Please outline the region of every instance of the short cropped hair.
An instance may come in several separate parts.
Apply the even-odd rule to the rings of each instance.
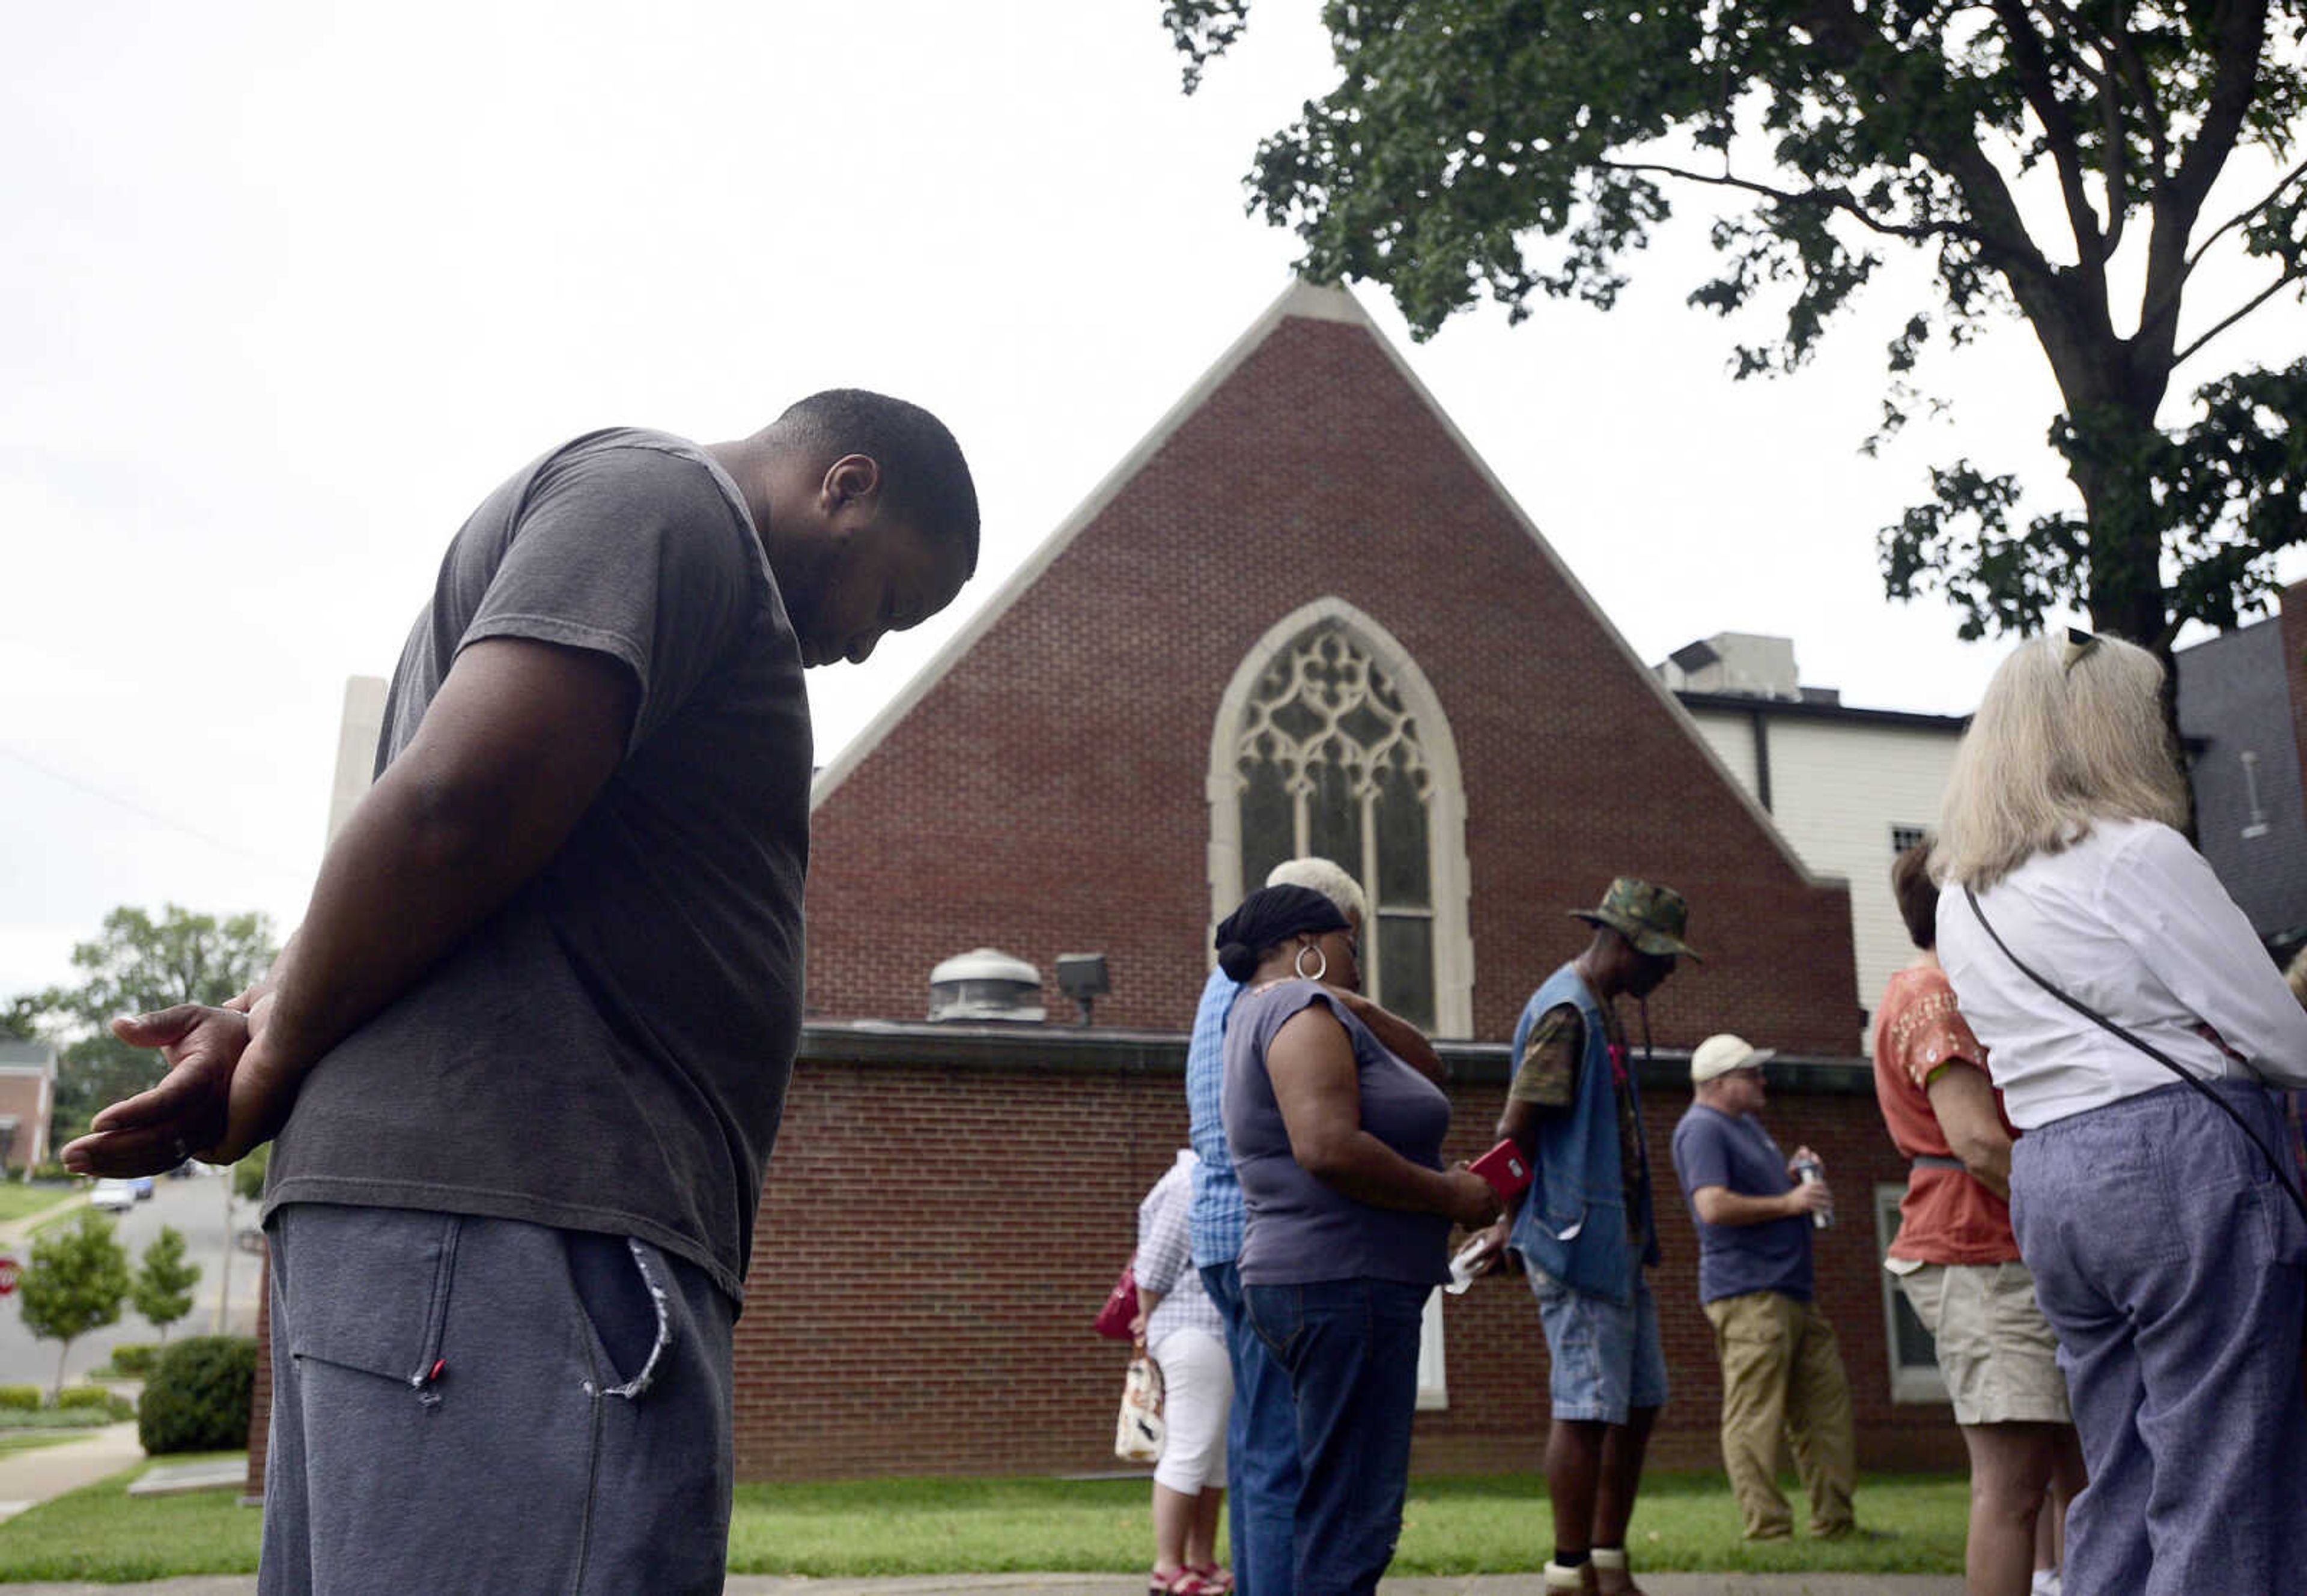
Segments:
[[[1317,856],[1303,856],[1286,860],[1274,867],[1267,876],[1265,886],[1291,885],[1307,888],[1323,894],[1357,926],[1368,923],[1367,902],[1363,890],[1351,875],[1334,862]]]
[[[2071,661],[2063,633],[2029,640],[1999,666],[1957,751],[1940,818],[1932,872],[1942,884],[1985,888],[2038,853],[2058,854],[2087,836],[2097,820],[2146,819],[2183,829],[2188,815],[2188,791],[2163,716],[2164,666],[2147,650],[2112,636],[2090,639]]]
[[[1915,947],[1925,949],[1935,947],[1935,921],[1940,888],[1930,874],[1930,860],[1934,842],[1927,837],[1900,852],[1892,864],[1891,877],[1895,901]]]
[[[864,454],[881,467],[881,503],[934,541],[957,543],[965,553],[967,574],[974,574],[979,547],[980,511],[973,480],[963,453],[948,429],[931,412],[909,402],[864,390],[836,389],[812,394],[791,405],[768,429],[808,450],[820,470],[846,454]]]

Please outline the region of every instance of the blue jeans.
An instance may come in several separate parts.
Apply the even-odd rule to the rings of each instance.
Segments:
[[[1555,1419],[1625,1425],[1631,1409],[1663,1407],[1668,1393],[1668,1378],[1654,1300],[1647,1279],[1638,1276],[1632,1300],[1623,1304],[1575,1290],[1532,1266],[1527,1271],[1549,1348],[1551,1413]]]
[[[2179,1083],[2030,1129],[2013,1146],[2013,1223],[2043,1310],[2055,1332],[2090,1480],[2070,1510],[2064,1589],[2073,1596],[2272,1595],[2297,1591],[2307,1559],[2307,1417],[2301,1377],[2303,1292],[2307,1292],[2307,1229],[2241,1130]],[[2226,1081],[2213,1085],[2280,1155],[2278,1116],[2268,1094],[2252,1084]]]
[[[1289,1377],[1302,1475],[1292,1540],[1295,1596],[1369,1596],[1394,1555],[1405,1499],[1422,1309],[1431,1287],[1362,1278],[1293,1285],[1245,1285],[1247,1315],[1257,1335]]]
[[[1300,1480],[1294,1412],[1287,1377],[1248,1322],[1236,1262],[1231,1260],[1200,1268],[1205,1291],[1222,1317],[1235,1386],[1227,1437],[1230,1532],[1237,1596],[1292,1596],[1292,1537]]]

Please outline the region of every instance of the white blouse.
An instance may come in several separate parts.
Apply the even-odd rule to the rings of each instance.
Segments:
[[[2157,822],[2099,821],[2085,837],[2062,853],[2036,854],[1979,896],[1980,908],[2014,955],[2046,978],[2205,1078],[2255,1073],[2270,1085],[2307,1088],[2307,1016],[2208,863],[2177,832]],[[1987,935],[1960,887],[1951,884],[1940,896],[1936,920],[1939,957],[1970,1025],[1989,1051],[1990,1072],[2013,1123],[2025,1129],[2174,1083],[2165,1066],[2065,1007],[2021,973]],[[2251,1067],[2249,1072],[2197,1028],[2204,1022]]]

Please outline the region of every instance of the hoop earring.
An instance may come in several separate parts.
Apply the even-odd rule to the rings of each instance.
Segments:
[[[1319,983],[1326,974],[1327,965],[1326,956],[1317,943],[1300,945],[1293,963],[1293,969],[1299,979]],[[1313,952],[1319,962],[1316,971],[1309,974],[1303,969],[1303,957],[1308,951]]]

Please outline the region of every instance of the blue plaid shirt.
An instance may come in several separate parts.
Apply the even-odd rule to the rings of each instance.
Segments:
[[[1198,1002],[1187,1058],[1186,1084],[1190,1121],[1190,1144],[1200,1160],[1194,1170],[1189,1223],[1191,1255],[1196,1266],[1232,1262],[1240,1253],[1246,1227],[1245,1200],[1233,1171],[1221,1111],[1224,1027],[1231,1007],[1241,988],[1220,968],[1213,969]]]

